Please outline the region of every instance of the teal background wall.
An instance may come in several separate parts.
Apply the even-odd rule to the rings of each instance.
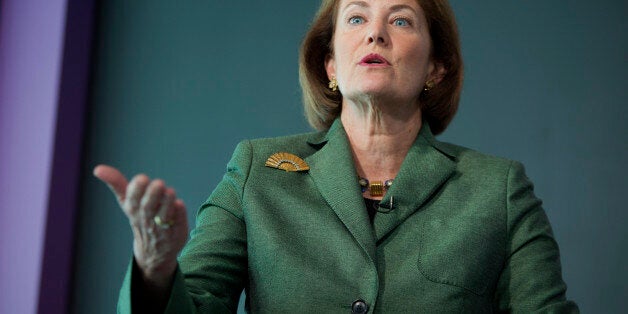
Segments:
[[[224,3],[215,1],[133,1],[111,0],[100,3],[84,165],[83,192],[77,232],[73,309],[76,313],[109,313],[114,310],[120,284],[131,256],[131,232],[126,219],[107,189],[89,175],[97,163],[110,163],[130,175],[140,172],[167,180],[187,203],[191,222],[196,209],[216,185],[237,142],[245,138],[268,137],[308,131],[301,106],[297,67],[299,44],[319,1],[245,1]],[[627,232],[623,225],[628,219],[625,203],[628,152],[626,90],[628,31],[626,19],[628,4],[624,1],[511,1],[452,2],[458,18],[466,64],[466,79],[460,111],[441,139],[489,153],[523,161],[544,203],[561,249],[563,273],[569,287],[568,296],[578,302],[584,312],[618,313],[628,305]]]

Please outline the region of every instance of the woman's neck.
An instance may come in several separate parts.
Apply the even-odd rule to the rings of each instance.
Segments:
[[[352,150],[357,173],[362,177],[372,181],[383,181],[395,178],[407,153],[415,140],[421,127],[422,118],[420,109],[416,103],[401,105],[378,104],[373,102],[351,102],[344,100],[341,114],[341,120],[346,131]]]

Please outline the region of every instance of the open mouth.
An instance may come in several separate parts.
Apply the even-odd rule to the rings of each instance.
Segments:
[[[388,65],[389,63],[385,58],[377,54],[370,54],[366,56],[361,60],[360,64],[375,65]]]

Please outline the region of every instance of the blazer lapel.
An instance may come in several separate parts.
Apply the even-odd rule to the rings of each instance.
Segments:
[[[375,235],[378,242],[387,235],[412,214],[424,205],[455,172],[455,157],[446,153],[444,150],[437,148],[437,143],[434,139],[428,124],[424,120],[422,128],[413,145],[409,151],[393,184],[387,192],[379,206],[387,213],[379,213],[375,216],[374,225]],[[389,207],[391,196],[393,200],[393,210],[384,207]]]
[[[358,183],[351,150],[343,127],[338,118],[331,127],[323,140],[310,141],[309,144],[320,149],[305,159],[310,167],[309,174],[322,195],[348,230],[371,259],[375,262],[375,238],[365,208],[365,204]]]

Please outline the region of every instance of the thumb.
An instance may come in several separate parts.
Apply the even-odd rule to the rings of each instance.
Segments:
[[[125,198],[126,191],[128,182],[124,175],[120,171],[113,167],[106,165],[99,165],[94,168],[93,172],[94,176],[104,182],[110,189],[115,195],[119,203],[122,204]]]

